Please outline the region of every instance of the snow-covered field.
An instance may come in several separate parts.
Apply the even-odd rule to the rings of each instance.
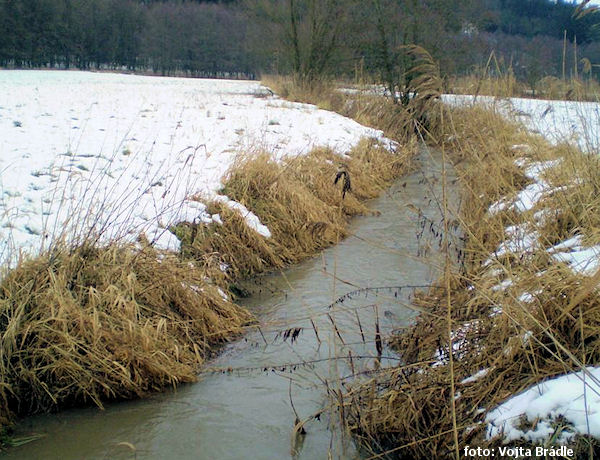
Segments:
[[[304,104],[290,103],[270,95],[258,82],[167,78],[72,71],[0,71],[0,262],[21,250],[34,251],[61,235],[85,237],[89,233],[100,233],[103,239],[125,238],[134,241],[142,232],[160,248],[177,250],[179,242],[166,228],[179,221],[219,221],[219,216],[208,215],[202,202],[212,198],[227,199],[218,196],[222,177],[240,152],[267,150],[278,158],[306,153],[315,146],[329,146],[340,153],[346,152],[363,137],[374,137],[390,144],[379,131],[364,127],[345,117]],[[268,230],[236,202],[231,205],[247,215],[247,222],[268,237]]]

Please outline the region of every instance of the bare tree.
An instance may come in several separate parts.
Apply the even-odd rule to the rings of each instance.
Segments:
[[[331,63],[339,44],[341,33],[347,14],[348,0],[247,0],[246,5],[249,12],[260,22],[263,32],[260,39],[283,44],[281,48],[276,50],[279,56],[283,57],[284,63],[295,76],[310,81],[323,75]]]

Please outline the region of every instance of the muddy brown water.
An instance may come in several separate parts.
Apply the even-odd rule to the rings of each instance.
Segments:
[[[378,323],[383,336],[410,323],[417,313],[406,306],[415,290],[399,286],[427,285],[437,277],[443,260],[435,237],[428,230],[418,239],[424,222],[409,204],[421,210],[430,220],[440,223],[441,215],[437,197],[441,200],[441,155],[423,149],[414,171],[369,204],[381,215],[354,218],[350,226],[351,236],[313,258],[281,272],[260,277],[246,285],[253,295],[243,302],[260,319],[261,329],[250,331],[241,339],[229,345],[209,365],[215,372],[203,373],[200,381],[144,400],[109,404],[104,411],[94,408],[70,410],[55,414],[25,418],[18,426],[16,436],[36,433],[46,435],[41,439],[0,455],[5,459],[98,459],[111,458],[164,459],[275,459],[292,458],[305,459],[338,458],[351,459],[363,456],[339,427],[337,412],[326,412],[304,425],[307,433],[294,442],[292,433],[296,415],[303,421],[332,403],[327,388],[334,391],[352,382],[351,374],[376,368],[375,332]],[[398,356],[384,346],[380,365],[387,366],[398,362]],[[455,187],[450,186],[450,202],[457,203]],[[344,302],[331,303],[346,295]],[[352,291],[368,287],[381,289]],[[454,180],[449,169],[449,183]]]

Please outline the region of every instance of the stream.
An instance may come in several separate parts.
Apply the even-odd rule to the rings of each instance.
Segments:
[[[443,257],[433,236],[426,230],[423,237],[416,238],[424,225],[417,209],[434,222],[441,223],[441,154],[423,148],[412,172],[370,203],[369,207],[380,212],[379,216],[362,216],[351,220],[349,237],[311,259],[282,271],[258,277],[244,286],[253,294],[241,302],[259,318],[260,328],[253,328],[242,338],[228,345],[209,363],[199,382],[141,400],[108,404],[104,410],[93,408],[67,410],[56,414],[29,417],[21,421],[16,430],[16,436],[44,432],[43,438],[1,454],[0,458],[13,459],[242,459],[296,459],[361,458],[361,454],[341,428],[336,411],[323,411],[316,419],[311,418],[334,401],[329,396],[352,381],[351,375],[399,363],[397,355],[383,344],[379,360],[376,343],[378,327],[383,338],[393,330],[410,324],[417,313],[408,307],[414,289],[407,286],[422,286],[431,283],[440,273]],[[305,435],[293,436],[295,418],[307,421]],[[456,186],[449,186],[449,203],[458,202]],[[454,177],[450,167],[447,181],[452,184]]]

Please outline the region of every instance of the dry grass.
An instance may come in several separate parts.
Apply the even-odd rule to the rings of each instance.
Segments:
[[[590,78],[585,79],[573,78],[568,80],[564,80],[554,77],[549,76],[541,79],[538,84],[536,90],[536,97],[544,99],[563,100],[588,101],[597,101],[600,93],[600,85],[597,80]]]
[[[448,90],[450,93],[499,97],[521,97],[527,94],[528,89],[524,83],[518,81],[512,72],[508,72],[499,76],[479,76],[472,74],[465,76],[451,78],[447,84]]]
[[[424,78],[420,73],[423,69],[431,71],[432,62],[427,59],[428,55],[424,54],[418,61],[416,84],[421,84],[423,91],[418,98],[414,98],[408,105],[394,103],[392,98],[380,96],[372,92],[372,87],[359,87],[358,91],[348,95],[341,91],[330,81],[315,82],[310,88],[297,82],[293,78],[281,76],[267,76],[263,78],[262,83],[271,88],[278,94],[287,99],[298,102],[311,103],[322,109],[334,111],[355,120],[361,124],[382,130],[387,137],[402,143],[410,143],[415,141],[416,130],[415,125],[434,122],[434,120],[419,120],[419,117],[437,113],[430,108],[437,104],[437,97],[441,88],[441,82],[436,68],[432,78]],[[423,74],[431,76],[430,73]]]
[[[308,103],[316,105],[320,108],[326,110],[338,111],[344,106],[346,99],[344,95],[335,91],[336,85],[333,81],[324,77],[320,79],[314,79],[309,83],[301,79],[288,76],[278,75],[266,75],[261,78],[261,83],[270,88],[281,98],[294,102]]]
[[[524,82],[517,79],[510,70],[492,75],[479,76],[475,74],[451,78],[446,85],[448,91],[456,94],[477,95],[503,98],[510,97],[519,97],[558,100],[583,101],[597,101],[600,93],[600,85],[595,79],[589,78],[584,79],[576,78],[565,80],[551,76],[543,77],[535,82],[534,88]]]
[[[277,162],[267,154],[241,157],[226,176],[223,193],[245,206],[259,217],[260,221],[270,229],[272,238],[264,238],[246,225],[242,215],[220,203],[211,203],[211,211],[220,213],[224,225],[214,224],[198,227],[186,225],[178,229],[184,243],[184,251],[193,257],[209,253],[219,254],[220,260],[229,266],[229,272],[236,278],[291,264],[310,256],[319,250],[336,243],[346,236],[348,217],[369,212],[362,201],[375,197],[407,169],[413,151],[408,147],[394,154],[370,141],[364,140],[344,158],[326,149],[315,149],[308,155]],[[350,178],[351,190],[344,194],[342,184],[334,182],[339,171],[345,171]]]
[[[600,295],[589,281],[551,258],[546,249],[558,242],[575,235],[583,235],[588,243],[597,243],[600,225],[598,214],[600,177],[598,160],[567,146],[552,146],[540,138],[526,133],[524,129],[483,108],[463,108],[444,112],[438,133],[439,144],[455,162],[462,189],[462,205],[458,218],[466,238],[463,254],[451,274],[448,292],[444,282],[419,298],[419,306],[429,313],[420,315],[414,327],[391,339],[406,364],[423,363],[414,367],[389,369],[374,379],[354,386],[347,394],[345,413],[350,415],[350,428],[373,452],[387,457],[434,458],[454,457],[455,446],[452,409],[451,378],[456,386],[456,422],[459,447],[499,445],[499,440],[486,440],[483,408],[492,409],[509,396],[547,378],[580,369],[583,363],[599,364],[600,357]],[[515,162],[518,158],[531,162],[561,159],[560,165],[544,172],[544,180],[555,186],[566,186],[549,195],[530,210],[521,213],[508,208],[496,213],[487,212],[490,205],[501,198],[514,196],[531,181]],[[538,231],[537,246],[528,251],[519,251],[493,256],[500,244],[510,240],[505,227],[521,225]],[[446,297],[449,293],[453,351],[453,369],[449,365],[449,344]],[[577,437],[575,445],[582,458],[588,455],[589,441],[584,437]],[[487,375],[471,383],[459,383],[482,369],[490,369]],[[523,300],[523,293],[533,294],[533,301]],[[539,219],[540,210],[547,214],[548,219]],[[504,281],[513,283],[498,287]]]
[[[239,332],[252,318],[248,312],[222,297],[217,286],[206,281],[211,271],[204,267],[193,269],[173,256],[161,256],[150,248],[140,251],[133,248],[111,246],[99,248],[82,246],[74,250],[56,250],[20,264],[0,282],[1,331],[0,364],[2,383],[0,390],[2,416],[7,420],[13,412],[22,414],[53,410],[72,405],[92,402],[101,407],[104,400],[138,397],[163,388],[195,380],[197,370],[214,348]]]

